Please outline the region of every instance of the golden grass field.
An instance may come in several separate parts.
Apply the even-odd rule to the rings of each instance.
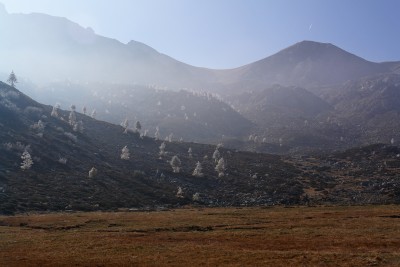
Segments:
[[[370,206],[302,207],[286,208],[282,207],[264,208],[186,208],[167,211],[147,212],[112,212],[35,214],[11,216],[0,216],[0,266],[400,266],[400,206],[390,205],[386,206]]]

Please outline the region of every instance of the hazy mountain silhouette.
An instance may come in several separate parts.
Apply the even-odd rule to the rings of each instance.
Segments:
[[[388,72],[399,69],[400,64],[395,62],[389,63],[375,63],[364,60],[333,45],[307,41],[298,43],[262,60],[235,69],[221,70],[212,70],[190,66],[158,52],[147,45],[134,41],[124,44],[116,40],[97,35],[91,28],[84,28],[64,18],[35,13],[31,14],[7,14],[3,8],[0,12],[0,55],[2,59],[0,63],[0,72],[8,73],[10,68],[14,68],[22,76],[37,82],[63,81],[68,80],[84,82],[91,81],[101,81],[119,83],[154,84],[172,89],[181,89],[186,88],[216,90],[220,92],[232,90],[239,91],[275,84],[308,87],[336,84],[373,74]]]
[[[390,135],[399,140],[397,123],[391,123],[397,120],[397,79],[387,79],[381,77],[395,77],[400,74],[400,62],[373,63],[347,52],[333,45],[309,41],[300,42],[264,59],[235,69],[215,70],[191,66],[167,56],[140,42],[132,41],[127,44],[98,35],[90,28],[84,28],[66,19],[42,14],[9,14],[0,6],[0,73],[8,73],[13,69],[21,80],[21,89],[48,104],[63,102],[63,107],[74,104],[97,110],[101,118],[113,123],[119,123],[128,116],[132,124],[137,119],[153,134],[156,126],[160,126],[163,136],[173,132],[175,137],[200,142],[218,142],[225,137],[245,142],[249,134],[253,133],[277,145],[282,138],[288,146],[286,151],[302,146],[324,148],[343,148],[358,144],[368,144],[376,142],[388,142]],[[220,93],[222,100],[213,97],[209,99],[187,92],[204,91]],[[28,90],[27,79],[32,83],[41,83],[41,91]],[[356,89],[362,84],[376,84],[368,93]],[[241,143],[237,148],[248,149],[248,144]],[[158,106],[158,101],[164,103],[162,107]],[[224,100],[233,105],[233,110]],[[385,83],[377,82],[386,79]]]
[[[242,87],[255,88],[267,85],[279,84],[287,86],[301,86],[307,88],[341,84],[347,81],[374,74],[391,72],[400,65],[400,62],[378,63],[370,62],[345,51],[329,43],[321,43],[310,41],[302,41],[279,52],[271,56],[253,63],[231,70],[219,72],[220,82],[230,85],[240,92]]]

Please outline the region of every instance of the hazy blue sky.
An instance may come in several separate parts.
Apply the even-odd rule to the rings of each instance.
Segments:
[[[348,51],[372,61],[400,60],[400,0],[1,0],[9,13],[27,13],[36,12],[65,17],[86,27],[91,26],[98,34],[117,39],[126,44],[130,39],[142,42],[169,56],[192,65],[214,68],[226,68],[237,67],[261,59],[297,42],[307,40],[332,43]]]

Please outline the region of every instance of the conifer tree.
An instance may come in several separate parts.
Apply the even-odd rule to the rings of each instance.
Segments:
[[[16,76],[13,71],[12,71],[9,76],[7,82],[9,82],[12,87],[15,88],[15,83],[19,82],[18,81]]]

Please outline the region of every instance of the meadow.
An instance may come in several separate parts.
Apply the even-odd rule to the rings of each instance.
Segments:
[[[33,214],[23,214],[12,216],[0,216],[0,266],[400,266],[400,205],[380,206],[259,207],[249,208],[213,208],[191,207],[166,211],[112,212],[92,212]]]

